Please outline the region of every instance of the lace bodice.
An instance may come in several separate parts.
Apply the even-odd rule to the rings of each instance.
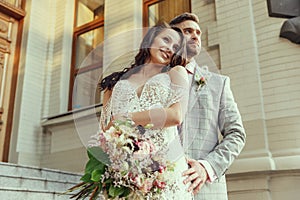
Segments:
[[[112,111],[113,115],[121,113],[134,112],[148,110],[153,108],[162,107],[168,107],[174,103],[178,102],[183,95],[182,93],[183,89],[178,86],[173,85],[168,74],[166,73],[160,73],[150,78],[144,85],[141,92],[139,97],[135,89],[130,81],[126,80],[120,80],[115,86],[112,95],[111,104],[112,102]]]

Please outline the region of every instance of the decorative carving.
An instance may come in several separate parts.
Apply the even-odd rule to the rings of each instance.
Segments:
[[[19,20],[23,18],[25,15],[25,11],[20,7],[21,5],[21,1],[12,3],[11,1],[11,3],[7,1],[0,0],[0,12],[12,17],[15,19]]]
[[[10,53],[10,47],[11,43],[8,41],[1,38],[0,39],[0,52],[6,53]]]
[[[4,53],[0,52],[0,67],[3,68],[5,60],[5,57]]]
[[[6,24],[2,21],[0,21],[0,32],[7,33],[8,28],[7,24]]]
[[[12,23],[10,19],[2,15],[0,15],[0,38],[7,40],[5,41],[10,41],[10,32],[11,26],[10,24]]]

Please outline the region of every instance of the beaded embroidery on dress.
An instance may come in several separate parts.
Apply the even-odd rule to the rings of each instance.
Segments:
[[[188,97],[187,90],[179,86],[172,84],[168,73],[160,73],[150,78],[144,85],[139,96],[132,84],[129,80],[122,80],[118,81],[113,90],[109,106],[113,115],[147,110],[154,108],[160,108],[167,107]],[[168,127],[167,128],[155,129],[148,131],[149,138],[156,138],[154,136],[158,134],[163,134],[164,139],[163,144],[168,144],[168,153],[165,158],[175,163],[174,171],[170,175],[170,184],[167,188],[161,195],[160,200],[173,200],[182,199],[189,200],[193,199],[193,195],[187,191],[188,186],[183,184],[184,177],[182,177],[182,172],[188,168],[183,151],[176,126]]]

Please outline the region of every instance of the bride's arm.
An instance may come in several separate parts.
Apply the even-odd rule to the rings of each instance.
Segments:
[[[145,111],[132,113],[129,114],[131,118],[135,123],[136,124],[144,126],[148,124],[153,124],[155,128],[169,127],[170,126],[179,125],[182,121],[182,119],[181,106],[179,102],[178,103],[174,103],[174,104],[167,108],[157,108]]]
[[[110,98],[112,94],[112,90],[107,89],[104,91],[103,98],[103,106],[106,106],[108,102],[108,101]]]
[[[140,112],[128,113],[129,117],[136,123],[134,124],[142,125],[144,126],[148,124],[153,124],[155,128],[167,127],[177,125],[179,125],[182,121],[187,109],[188,93],[189,89],[188,84],[189,82],[187,72],[185,68],[181,66],[175,66],[169,71],[169,75],[173,86],[181,92],[182,90],[185,94],[182,93],[178,95],[174,101],[169,107],[163,108],[156,108]],[[115,119],[121,116],[114,116]]]

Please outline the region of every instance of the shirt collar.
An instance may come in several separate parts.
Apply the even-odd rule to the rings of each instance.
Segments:
[[[185,67],[188,72],[192,74],[194,74],[195,68],[197,64],[195,60],[193,58]]]

